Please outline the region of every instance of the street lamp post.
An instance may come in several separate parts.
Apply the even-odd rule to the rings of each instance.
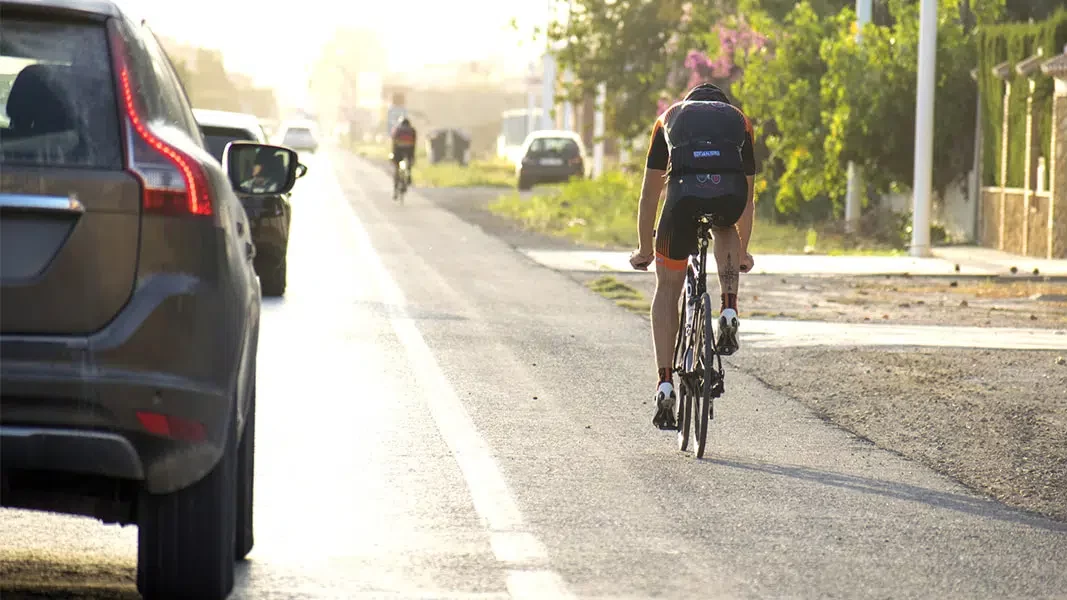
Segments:
[[[850,161],[847,168],[847,186],[845,212],[846,229],[851,232],[856,232],[861,212],[861,200],[862,172],[854,163]],[[856,0],[856,10],[857,40],[861,42],[863,27],[871,21],[872,5],[872,0]]]
[[[913,184],[913,217],[911,255],[917,257],[928,256],[930,252],[930,231],[934,118],[936,78],[937,18],[937,0],[921,0],[917,92],[916,125]]]

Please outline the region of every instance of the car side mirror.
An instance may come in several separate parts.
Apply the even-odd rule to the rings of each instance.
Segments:
[[[307,166],[301,163],[298,163],[297,168],[296,177],[297,179],[301,178],[305,176],[308,170]]]
[[[235,192],[245,195],[271,195],[287,193],[294,187],[300,166],[306,173],[306,167],[299,163],[297,153],[289,148],[241,141],[234,141],[227,144],[224,150],[222,162],[229,180]]]

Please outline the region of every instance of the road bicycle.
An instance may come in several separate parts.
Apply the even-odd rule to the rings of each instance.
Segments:
[[[393,185],[394,183],[394,200],[403,203],[403,198],[408,188],[410,177],[408,162],[406,159],[402,159],[398,164],[394,172]]]
[[[697,216],[697,230],[698,250],[688,258],[685,288],[680,307],[680,323],[674,356],[675,372],[679,374],[679,389],[675,407],[679,449],[686,452],[689,445],[691,429],[696,443],[695,453],[697,458],[704,458],[709,423],[714,417],[714,400],[722,396],[724,389],[724,375],[721,358],[716,346],[712,297],[707,291],[706,278],[707,251],[711,237],[711,215]]]

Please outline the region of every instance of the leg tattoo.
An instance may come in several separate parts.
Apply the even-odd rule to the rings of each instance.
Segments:
[[[734,266],[731,254],[727,254],[727,259],[726,266],[724,270],[724,281],[726,289],[722,292],[729,294],[736,294],[739,286],[739,268]]]

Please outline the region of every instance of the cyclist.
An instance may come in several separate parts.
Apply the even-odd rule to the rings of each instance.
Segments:
[[[400,161],[406,159],[408,167],[408,185],[412,184],[412,173],[416,150],[417,132],[408,118],[404,116],[400,120],[392,132],[392,150],[391,159],[394,165],[394,180],[398,175]]]
[[[240,183],[241,190],[250,193],[269,193],[277,191],[285,180],[286,176],[286,170],[284,160],[270,151],[261,150],[257,155],[252,168],[252,177]]]
[[[702,214],[711,214],[714,251],[721,291],[721,305],[717,346],[722,355],[730,355],[739,350],[737,304],[739,273],[751,271],[754,261],[748,250],[754,215],[753,189],[756,169],[753,151],[753,132],[748,116],[731,104],[721,88],[705,83],[693,88],[683,100],[673,105],[656,120],[652,131],[638,213],[639,248],[631,253],[630,262],[634,269],[645,270],[655,259],[657,282],[651,313],[653,339],[659,375],[653,424],[662,429],[676,429],[674,412],[675,396],[672,374],[674,348],[679,322],[679,301],[685,281],[688,258],[697,248],[695,219]],[[666,185],[666,197],[658,227],[653,229],[660,196]]]

